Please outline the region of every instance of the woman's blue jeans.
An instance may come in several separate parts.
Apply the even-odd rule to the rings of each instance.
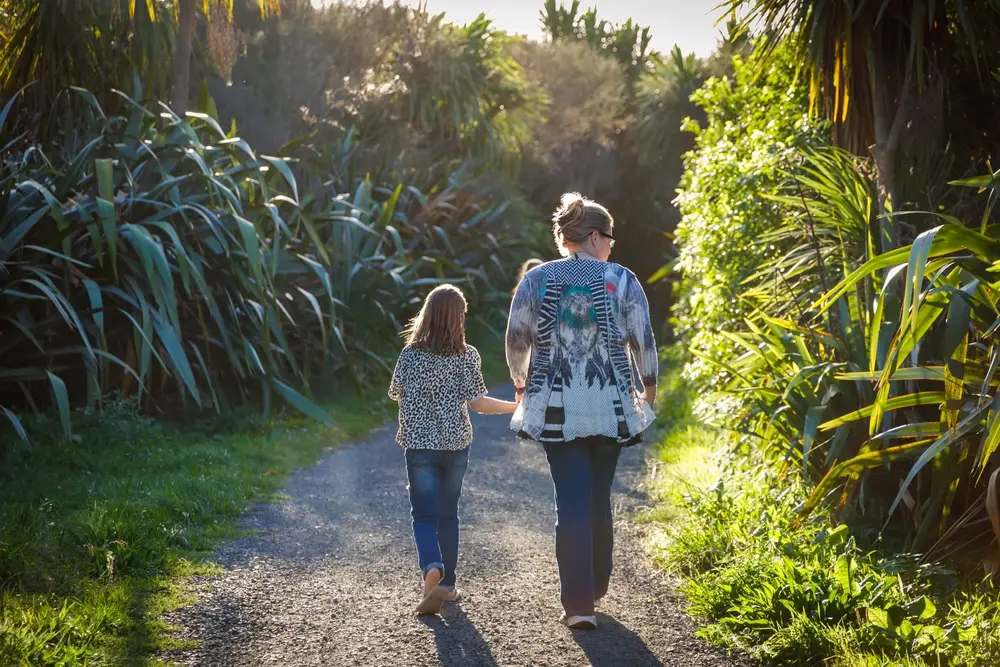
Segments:
[[[616,440],[606,437],[589,437],[562,443],[544,443],[554,488],[557,518],[556,529],[556,554],[560,579],[561,601],[568,616],[594,614],[594,601],[606,595],[612,570],[613,538],[613,515],[610,495],[617,463],[622,447]]]
[[[419,564],[423,574],[434,567],[440,569],[443,574],[441,585],[451,587],[455,586],[459,538],[458,506],[469,457],[469,447],[459,450],[406,449],[405,453],[412,524]]]

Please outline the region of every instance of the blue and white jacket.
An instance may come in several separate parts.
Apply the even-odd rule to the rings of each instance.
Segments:
[[[581,254],[541,265],[528,272],[516,289],[510,312],[506,336],[506,359],[515,384],[527,388],[511,422],[511,429],[523,437],[543,442],[557,442],[592,436],[609,436],[626,445],[636,442],[655,417],[634,380],[632,370],[635,364],[641,384],[655,387],[657,379],[657,352],[648,310],[648,304],[640,282],[631,271],[615,263],[602,262]]]

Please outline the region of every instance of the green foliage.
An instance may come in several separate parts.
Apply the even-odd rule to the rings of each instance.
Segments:
[[[378,5],[358,8],[335,6],[315,12],[292,23],[292,30],[303,20],[315,21],[315,28],[300,26],[302,40],[339,40],[342,33],[358,29],[354,21],[338,17],[345,14],[367,24],[372,15],[385,17],[384,25],[367,26],[378,46],[373,52],[361,50],[346,54],[351,64],[333,63],[338,72],[346,72],[339,81],[313,83],[332,88],[325,99],[315,100],[308,110],[307,119],[312,131],[341,136],[345,127],[355,128],[366,150],[371,167],[422,168],[444,161],[465,160],[484,170],[515,171],[523,151],[534,143],[533,127],[541,122],[547,101],[539,87],[525,76],[523,69],[511,53],[510,38],[495,29],[483,15],[464,27],[444,22],[444,15],[431,16],[419,9],[384,8]],[[323,45],[311,47],[323,54]]]
[[[641,75],[645,73],[656,55],[650,48],[652,36],[648,27],[642,26],[630,19],[621,24],[614,24],[599,18],[595,7],[580,13],[580,0],[574,0],[568,10],[561,1],[557,7],[556,0],[546,0],[540,15],[540,22],[544,31],[552,41],[568,40],[584,42],[595,50],[618,63],[625,77],[630,95]]]
[[[171,13],[158,2],[71,0],[54,0],[43,2],[28,0],[1,0],[0,16],[5,18],[3,30],[7,43],[0,42],[0,91],[7,100],[24,86],[35,83],[29,93],[37,109],[43,109],[52,104],[62,89],[69,85],[85,87],[95,91],[105,104],[113,100],[111,88],[125,86],[136,75],[142,80],[144,88],[151,92],[166,92],[167,66],[171,58],[173,27],[159,15]]]
[[[87,103],[89,112],[65,135],[58,154],[45,156],[42,146],[28,146],[6,159],[0,204],[0,261],[8,276],[0,293],[3,358],[13,361],[0,375],[0,405],[22,404],[35,409],[57,404],[69,434],[69,404],[97,405],[108,391],[138,392],[150,406],[163,410],[190,404],[219,411],[259,396],[267,413],[273,394],[318,418],[322,414],[306,397],[338,374],[361,388],[394,350],[392,339],[429,285],[449,281],[468,286],[473,297],[504,291],[510,280],[503,259],[516,241],[499,235],[504,210],[463,184],[461,172],[425,193],[407,183],[385,186],[343,170],[341,179],[319,178],[293,161],[255,153],[243,140],[225,134],[212,117],[195,114],[188,120],[156,115],[127,98],[128,115],[107,116],[88,91],[67,91]]]
[[[783,250],[775,243],[762,240],[784,222],[789,208],[769,196],[783,193],[791,171],[798,166],[802,149],[824,145],[824,125],[811,120],[806,113],[806,91],[794,79],[795,67],[791,52],[778,50],[779,55],[758,78],[754,58],[747,62],[735,57],[733,77],[711,79],[692,97],[708,116],[704,126],[688,126],[696,135],[696,149],[685,156],[685,169],[676,200],[682,215],[676,234],[680,250],[676,268],[683,272],[676,309],[680,332],[694,349],[716,359],[732,359],[734,346],[718,333],[723,330],[738,330],[749,309],[740,301],[741,283],[758,270],[762,263],[777,256]],[[691,375],[704,381],[716,372],[697,360],[688,368]]]
[[[954,552],[954,545],[972,543],[993,537],[988,527],[975,519],[997,508],[983,488],[984,473],[990,472],[1000,435],[995,425],[995,370],[999,359],[992,338],[998,319],[997,281],[992,268],[1000,259],[1000,247],[985,222],[978,233],[943,215],[944,224],[919,235],[913,245],[877,255],[874,249],[880,225],[875,219],[871,186],[845,154],[836,152],[808,155],[796,181],[798,195],[773,198],[790,208],[797,202],[801,209],[764,240],[800,239],[749,279],[743,298],[757,307],[742,324],[743,332],[725,331],[721,336],[737,345],[742,353],[727,363],[703,357],[730,375],[724,391],[739,397],[740,409],[735,412],[745,447],[802,470],[815,485],[802,511],[805,515],[831,500],[848,515],[863,515],[892,526],[912,546],[938,556]],[[966,181],[967,185],[992,187],[992,176]],[[899,463],[915,461],[909,470]]]
[[[476,157],[490,164],[508,163],[519,156],[522,148],[532,141],[531,123],[541,111],[544,99],[524,76],[522,69],[505,48],[508,38],[494,29],[483,14],[466,26],[436,25],[440,18],[431,21],[427,29],[440,31],[440,36],[397,54],[390,65],[400,88],[392,95],[398,114],[414,128],[444,145],[450,156]]]
[[[588,142],[607,148],[611,147],[624,124],[623,114],[624,81],[618,66],[583,43],[564,40],[546,43],[523,40],[510,42],[509,48],[530,80],[540,87],[549,101],[542,122],[533,127],[535,142],[534,151],[544,161],[558,161],[575,146]]]
[[[636,92],[635,107],[637,140],[641,158],[647,165],[652,166],[676,154],[684,120],[699,113],[699,107],[690,99],[702,85],[707,77],[705,64],[695,58],[693,53],[685,56],[676,45],[665,60],[656,59],[650,69],[639,80]]]
[[[797,519],[807,488],[794,476],[778,475],[770,464],[749,466],[744,462],[718,475],[715,485],[690,485],[674,479],[671,462],[658,475],[667,488],[679,490],[680,509],[655,517],[666,522],[668,537],[660,548],[661,563],[685,576],[682,591],[691,603],[691,612],[707,621],[698,634],[712,641],[733,648],[769,664],[806,665],[916,664],[989,665],[1000,655],[991,637],[1000,622],[1000,604],[990,583],[956,588],[953,573],[938,566],[919,565],[913,556],[884,557],[859,549],[847,525],[832,527],[828,514],[814,514],[806,524]],[[688,430],[670,432],[664,443],[664,455],[676,447],[677,439]],[[720,449],[717,443],[703,448],[702,457]]]

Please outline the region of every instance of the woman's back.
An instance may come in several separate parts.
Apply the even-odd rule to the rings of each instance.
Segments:
[[[630,270],[617,264],[577,255],[536,267],[527,274],[517,290],[511,310],[507,336],[507,358],[516,382],[519,373],[526,383],[523,407],[516,412],[511,427],[538,441],[565,441],[596,435],[610,436],[626,443],[648,426],[654,415],[642,399],[632,379],[632,359],[637,365],[644,384],[655,385],[656,353],[646,300],[640,284]]]

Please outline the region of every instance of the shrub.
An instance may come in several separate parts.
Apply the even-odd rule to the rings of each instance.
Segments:
[[[734,57],[734,77],[712,78],[692,98],[707,114],[704,126],[688,126],[696,135],[696,148],[685,156],[685,169],[676,200],[682,215],[676,234],[680,252],[676,267],[682,272],[677,305],[678,333],[687,339],[692,348],[716,359],[732,359],[735,351],[731,343],[718,333],[725,330],[739,330],[748,309],[740,302],[741,282],[755,272],[762,263],[776,256],[778,248],[760,239],[781,224],[788,209],[768,196],[780,193],[788,178],[788,169],[799,164],[801,149],[824,145],[823,125],[808,117],[805,88],[795,80],[794,54],[778,51],[784,55],[773,62],[758,79],[753,56],[747,61]],[[696,359],[689,367],[689,375],[702,381],[710,380],[718,371]]]

